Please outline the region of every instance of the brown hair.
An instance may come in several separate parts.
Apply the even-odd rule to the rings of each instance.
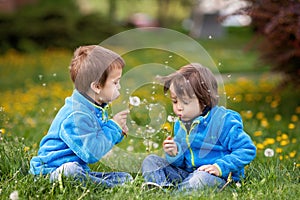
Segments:
[[[75,51],[69,67],[70,71],[70,75],[76,89],[80,92],[87,92],[92,82],[98,82],[103,87],[109,74],[112,69],[119,68],[123,68],[125,65],[125,61],[121,57],[121,56],[114,52],[98,45],[90,45],[88,46],[82,46],[76,49]]]
[[[167,76],[157,78],[164,83],[164,92],[167,93],[171,84],[173,84],[175,92],[178,98],[182,100],[184,96],[189,96],[187,97],[192,98],[196,95],[199,102],[204,108],[208,106],[211,108],[218,104],[219,99],[218,92],[218,88],[217,81],[215,77],[211,71],[207,68],[197,63],[193,63],[186,65],[181,68],[177,71]]]

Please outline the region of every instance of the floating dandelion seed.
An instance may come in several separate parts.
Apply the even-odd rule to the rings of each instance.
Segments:
[[[170,55],[169,58],[172,58],[174,56]]]
[[[210,34],[208,38],[211,39],[212,39],[212,36]]]
[[[221,62],[219,62],[218,65],[221,66]]]
[[[165,64],[168,64],[168,61],[165,61]]]
[[[40,81],[41,79],[42,81],[43,75],[39,74],[41,75],[38,75]]]
[[[126,150],[129,152],[132,152],[134,149],[134,147],[132,146],[128,146]]]
[[[274,150],[270,148],[266,148],[268,149],[265,149],[264,154],[266,157],[273,157],[274,155]]]
[[[58,75],[55,73],[53,73],[53,77],[56,77]]]
[[[231,76],[231,74],[227,75],[228,78],[232,77]]]
[[[129,97],[129,104],[133,106],[139,106],[141,102],[140,98],[136,96],[132,96],[134,97]]]

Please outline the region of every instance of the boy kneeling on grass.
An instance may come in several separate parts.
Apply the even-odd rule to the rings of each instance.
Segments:
[[[32,158],[30,162],[30,173],[36,175],[45,175],[49,174],[51,181],[57,180],[62,175],[73,177],[81,181],[85,181],[90,180],[105,187],[112,187],[132,181],[131,175],[124,172],[92,172],[88,166],[88,164],[97,162],[109,151],[113,148],[113,146],[121,141],[128,130],[126,123],[128,110],[121,111],[115,115],[112,119],[108,119],[108,115],[106,108],[108,103],[119,97],[120,79],[122,74],[122,70],[125,64],[123,59],[116,53],[100,46],[96,45],[78,47],[74,53],[70,66],[70,74],[75,87],[72,95],[65,100],[65,105],[60,109],[52,123],[46,136],[41,140],[38,155]]]

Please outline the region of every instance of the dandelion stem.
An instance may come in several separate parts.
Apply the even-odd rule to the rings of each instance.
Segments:
[[[219,191],[219,192],[223,191],[228,184],[232,182],[232,172],[230,172],[228,176],[227,181]]]

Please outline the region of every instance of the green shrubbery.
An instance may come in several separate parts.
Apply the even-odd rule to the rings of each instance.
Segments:
[[[48,48],[68,48],[73,49],[79,45],[88,44],[96,44],[110,36],[120,31],[121,27],[112,23],[99,13],[82,14],[76,4],[72,0],[64,1],[58,1],[44,0],[35,5],[31,5],[21,8],[18,12],[11,14],[2,13],[0,16],[0,52],[4,52],[12,48],[19,51],[28,52]]]

